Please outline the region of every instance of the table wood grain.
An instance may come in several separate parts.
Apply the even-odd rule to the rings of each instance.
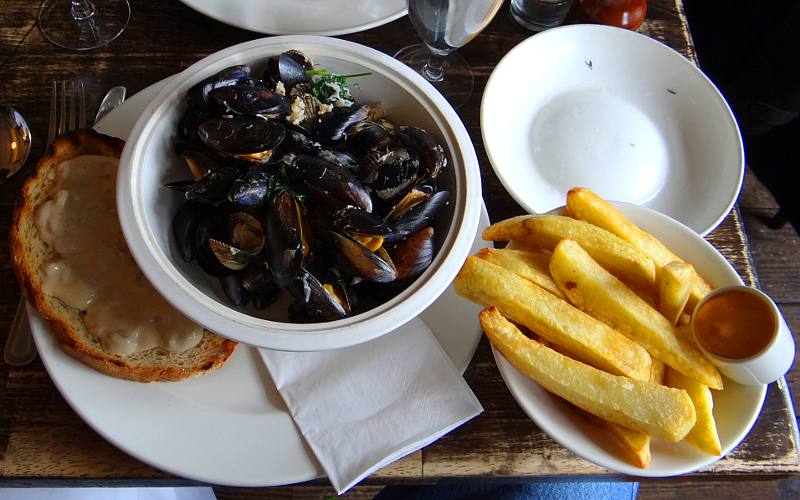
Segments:
[[[225,25],[204,17],[178,2],[134,1],[132,20],[126,32],[106,49],[76,54],[56,48],[45,41],[34,22],[39,6],[26,0],[5,0],[0,18],[0,101],[14,106],[26,117],[35,137],[31,157],[22,172],[0,186],[0,343],[4,343],[19,297],[8,254],[7,237],[12,210],[21,185],[45,147],[51,79],[80,78],[86,81],[91,113],[104,92],[113,85],[126,85],[131,94],[178,72],[207,55],[234,44],[264,36]],[[0,363],[0,485],[179,485],[191,482],[161,472],[126,455],[97,435],[68,407],[38,360],[25,368],[13,368]],[[559,446],[534,425],[517,406],[497,371],[487,343],[483,340],[465,377],[486,409],[484,414],[429,446],[373,474],[365,483],[428,483],[448,478],[510,480],[535,478],[616,477]],[[690,479],[730,479],[779,477],[800,472],[793,406],[786,385],[772,384],[764,408],[751,433],[735,451],[712,466],[686,477]],[[459,113],[472,138],[480,161],[485,199],[492,220],[523,213],[494,175],[483,148],[479,127],[480,96],[489,74],[503,55],[531,34],[516,25],[504,7],[487,29],[459,52],[471,63],[476,75],[475,93]],[[642,32],[695,59],[691,41],[679,0],[651,0]],[[708,238],[728,259],[748,284],[756,281],[741,215],[737,207]],[[406,17],[385,26],[343,37],[391,54],[418,39]],[[520,82],[520,92],[536,82]]]

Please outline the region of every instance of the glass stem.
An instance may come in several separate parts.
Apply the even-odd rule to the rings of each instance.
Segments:
[[[445,56],[432,52],[431,52],[426,63],[422,69],[423,75],[426,79],[432,82],[438,82],[444,80],[444,74],[443,65]]]
[[[88,0],[70,0],[70,12],[72,17],[75,22],[83,22],[94,18],[96,14],[96,9],[94,4]]]

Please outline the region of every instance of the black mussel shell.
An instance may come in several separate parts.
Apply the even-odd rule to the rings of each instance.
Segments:
[[[319,141],[324,144],[330,144],[343,139],[348,128],[356,123],[366,120],[369,115],[369,107],[365,105],[359,106],[337,107],[322,116],[315,128],[315,132]]]
[[[337,205],[355,205],[367,211],[372,211],[372,203],[369,193],[354,174],[349,171],[319,157],[307,155],[297,155],[293,161],[290,176],[298,182],[303,184],[308,191],[314,198],[326,203]]]
[[[164,184],[164,187],[177,191],[185,193],[187,191],[196,183],[196,180],[192,179],[185,180],[175,181]]]
[[[239,175],[239,170],[231,166],[224,166],[210,172],[200,179],[189,186],[185,193],[186,199],[216,206],[224,204],[228,201],[228,194],[234,181]]]
[[[261,83],[255,83],[251,85],[238,85],[214,89],[210,94],[211,99],[225,112],[244,115],[280,115],[288,113],[290,109],[290,100],[285,96],[271,90]]]
[[[215,89],[236,85],[241,80],[249,77],[250,73],[250,68],[245,65],[237,65],[225,69],[195,85],[187,93],[187,99],[189,108],[200,109],[207,109],[209,104],[209,93]]]
[[[397,272],[390,258],[382,248],[377,252],[373,252],[350,237],[334,231],[328,231],[322,234],[327,241],[331,254],[338,264],[340,268],[354,276],[360,277],[370,281],[386,283],[396,280]]]
[[[415,278],[421,274],[431,263],[434,255],[434,231],[432,227],[425,227],[397,245],[394,249],[389,252],[397,271],[397,280],[405,280]]]
[[[377,197],[388,203],[398,199],[406,193],[417,180],[418,176],[419,160],[404,148],[400,147],[387,151],[373,150],[361,161],[361,176],[366,186],[370,188]]]
[[[197,261],[202,270],[211,276],[220,277],[231,275],[234,271],[225,266],[218,260],[209,244],[209,239],[214,239],[222,241],[227,240],[227,230],[226,217],[221,211],[200,219],[195,233],[196,237],[196,251]]]
[[[441,169],[445,167],[447,162],[443,148],[428,132],[421,128],[409,126],[400,126],[398,136],[400,140],[406,147],[417,155],[420,161],[420,177],[436,179],[440,173]]]
[[[241,278],[242,280],[241,273],[236,273],[220,278],[221,287],[226,298],[235,306],[243,306],[248,302],[250,295],[242,285]]]
[[[197,204],[190,201],[183,203],[174,216],[172,225],[173,233],[181,258],[186,262],[190,262],[194,260],[196,256],[196,233],[199,222],[200,215]]]
[[[180,156],[186,165],[189,171],[195,179],[199,179],[205,176],[207,173],[220,167],[222,163],[221,159],[202,146],[201,144],[183,141],[176,143],[174,150]]]
[[[272,201],[266,217],[266,237],[267,259],[275,282],[280,286],[287,286],[298,273],[311,254],[311,242],[308,227],[304,220],[304,210],[298,201],[287,191],[281,191]]]
[[[354,206],[347,206],[335,212],[332,218],[332,226],[339,231],[352,235],[379,237],[384,237],[391,233],[392,229],[382,217]]]
[[[319,280],[303,268],[288,286],[288,290],[295,300],[292,316],[301,318],[306,315],[311,321],[317,320],[331,321],[343,318],[347,315],[345,308],[323,285]]]
[[[178,124],[178,137],[183,141],[199,144],[202,144],[198,134],[198,128],[200,124],[214,116],[211,112],[200,108],[190,106],[184,112]]]
[[[305,55],[298,51],[291,50],[270,58],[263,76],[264,81],[276,84],[278,81],[283,82],[287,92],[295,85],[302,83],[307,83],[310,81],[305,71],[313,69],[313,64]]]
[[[272,287],[260,293],[252,295],[253,301],[253,305],[255,308],[260,310],[265,308],[272,304],[276,301],[280,294],[281,290],[278,286],[273,284]]]
[[[393,226],[393,232],[385,237],[385,243],[388,244],[396,243],[403,240],[432,223],[437,213],[440,209],[448,204],[449,200],[449,191],[439,191],[426,200],[415,205],[406,211]]]
[[[268,291],[277,287],[273,280],[272,273],[266,260],[262,255],[258,255],[251,261],[245,270],[242,279],[242,285],[248,291],[257,294]]]
[[[332,149],[323,148],[319,150],[317,154],[319,157],[336,165],[357,174],[359,170],[358,162],[353,156],[346,152]]]
[[[258,206],[264,203],[267,199],[270,187],[275,175],[257,166],[253,166],[247,171],[244,176],[235,180],[232,184],[228,194],[228,200],[235,205],[246,208]]]
[[[392,140],[391,135],[381,125],[367,121],[363,121],[354,124],[347,129],[346,134],[347,147],[362,156],[372,149],[384,148],[388,146]]]
[[[261,154],[272,150],[278,146],[283,140],[285,133],[283,125],[276,121],[257,118],[237,117],[232,119],[213,119],[203,122],[198,129],[198,134],[203,143],[212,150],[224,155],[239,156]]]
[[[285,133],[284,144],[288,150],[294,153],[313,153],[319,148],[319,144],[315,140],[310,137],[309,133],[299,126],[288,123],[285,124]]]

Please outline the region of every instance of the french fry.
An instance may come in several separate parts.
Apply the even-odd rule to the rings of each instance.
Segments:
[[[490,341],[512,365],[546,389],[584,410],[614,423],[670,441],[677,441],[683,438],[695,424],[694,406],[685,391],[667,387],[653,383],[610,374],[560,354],[527,337],[500,314],[496,308],[490,307],[480,313],[481,324]]]
[[[552,251],[561,239],[568,238],[577,241],[594,259],[615,276],[637,288],[648,290],[653,289],[656,273],[653,261],[634,246],[606,230],[586,222],[559,215],[528,215],[511,218],[494,224],[484,230],[482,239],[497,241],[515,240],[525,242]]]
[[[453,283],[456,292],[466,299],[488,306],[496,306],[506,317],[530,329],[543,338],[564,348],[582,361],[609,372],[647,381],[650,373],[650,357],[645,349],[618,332],[533,283],[501,267],[474,256],[469,256]]]
[[[665,378],[666,385],[686,391],[694,404],[696,415],[696,422],[694,426],[684,438],[691,445],[706,453],[717,456],[721,456],[721,448],[713,413],[713,400],[711,392],[707,386],[695,381],[672,369],[668,369]]]
[[[715,367],[694,345],[680,337],[676,327],[591,258],[577,243],[571,240],[562,240],[557,246],[551,257],[550,268],[553,279],[572,303],[582,310],[603,321],[621,333],[636,341],[655,357],[680,372],[712,388],[722,389],[722,379]]]
[[[637,227],[614,207],[591,191],[585,188],[572,188],[567,195],[567,204],[568,212],[577,218],[591,223],[609,231],[632,244],[651,258],[655,262],[657,273],[669,262],[682,261],[655,237]],[[711,291],[711,285],[697,274],[696,281],[692,289],[689,300],[689,307],[693,306],[707,294]]]
[[[483,248],[475,256],[502,267],[540,286],[549,292],[563,299],[567,299],[549,275],[549,256],[541,251],[528,251],[512,249],[497,249]]]
[[[694,269],[691,265],[681,261],[673,261],[666,264],[662,269],[659,275],[658,281],[659,294],[658,311],[674,325],[677,325],[681,315],[687,303],[697,275]]]

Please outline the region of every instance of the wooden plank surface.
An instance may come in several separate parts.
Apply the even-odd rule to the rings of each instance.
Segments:
[[[33,22],[39,5],[22,0],[7,0],[0,16],[0,102],[11,104],[23,113],[34,133],[33,154],[23,172],[0,186],[0,343],[4,343],[19,296],[8,257],[8,225],[18,189],[45,146],[50,80],[79,77],[86,81],[91,112],[104,92],[113,85],[125,84],[131,93],[178,72],[212,52],[263,35],[233,28],[206,18],[178,2],[136,2],[129,29],[106,49],[80,54],[57,49],[45,41]],[[183,480],[164,474],[122,453],[89,429],[60,397],[39,360],[25,368],[14,369],[0,363],[0,484],[187,484]],[[486,409],[486,413],[434,444],[372,475],[366,484],[427,482],[445,478],[491,477],[508,479],[573,475],[592,477],[609,473],[575,456],[548,438],[520,411],[501,379],[484,340],[465,376]],[[792,435],[793,418],[784,393],[772,385],[764,409],[752,433],[733,454],[690,478],[757,476],[764,477],[799,472],[797,445]],[[490,167],[483,148],[479,127],[480,96],[489,74],[502,56],[530,34],[512,22],[505,7],[487,29],[471,43],[458,51],[471,63],[476,75],[475,94],[459,113],[473,140],[481,166],[485,202],[494,220],[524,213],[506,192]],[[648,19],[641,32],[661,41],[692,58],[691,38],[683,22],[679,0],[649,1]],[[709,237],[749,284],[755,279],[740,213],[735,210]],[[383,27],[344,37],[390,54],[418,40],[406,17]],[[766,271],[777,292],[790,295],[797,275],[785,275],[787,264]],[[769,233],[757,237],[770,239]]]

